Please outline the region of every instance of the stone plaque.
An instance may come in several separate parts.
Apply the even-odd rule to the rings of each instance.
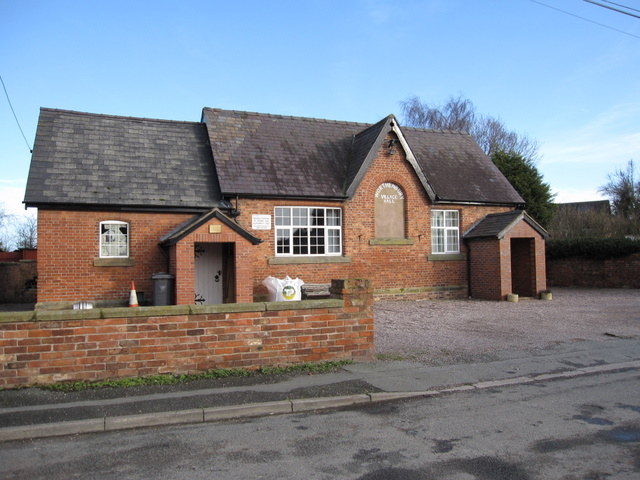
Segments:
[[[376,189],[375,196],[375,220],[376,238],[405,238],[405,200],[403,190],[397,185],[389,182],[385,182]]]

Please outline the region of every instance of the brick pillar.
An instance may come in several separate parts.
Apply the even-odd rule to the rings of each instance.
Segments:
[[[373,356],[374,344],[373,289],[371,281],[366,279],[333,279],[330,287],[331,299],[342,299],[344,303],[343,313],[339,314],[338,319],[344,321],[346,345],[344,350],[351,351],[351,356],[354,360],[357,356],[361,360],[371,360]]]

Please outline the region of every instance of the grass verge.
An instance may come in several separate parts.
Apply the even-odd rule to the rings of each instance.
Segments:
[[[200,380],[217,379],[232,377],[249,377],[259,375],[280,375],[298,373],[327,373],[339,371],[344,365],[353,364],[352,360],[342,360],[317,363],[307,363],[285,366],[265,366],[256,370],[238,369],[217,369],[202,373],[177,375],[169,374],[130,378],[97,381],[65,382],[48,385],[36,385],[35,387],[45,390],[60,392],[70,392],[106,388],[124,388],[141,386],[172,385]]]

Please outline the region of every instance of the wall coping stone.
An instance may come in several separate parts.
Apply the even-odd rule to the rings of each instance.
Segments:
[[[390,289],[375,289],[374,292],[375,295],[389,295],[412,294],[421,293],[440,292],[455,291],[464,290],[466,287],[466,285],[459,285],[455,286],[445,286],[423,287],[392,288]]]
[[[121,307],[105,308],[101,309],[102,313],[102,318],[119,318],[142,317],[173,316],[190,314],[190,305],[171,305],[167,306],[134,307]]]
[[[254,303],[233,303],[225,304],[203,305],[189,305],[191,314],[205,314],[228,313],[239,313],[250,312],[265,311],[266,309],[264,303],[258,302]]]
[[[26,312],[0,312],[0,323],[26,322],[33,321],[35,316],[35,311],[28,311]]]
[[[311,309],[334,308],[339,308],[344,306],[344,301],[341,299],[323,299],[319,300],[284,301],[276,302],[265,302],[266,311],[289,310],[302,310]]]
[[[40,310],[24,312],[0,312],[0,323],[61,321],[68,320],[87,320],[113,318],[125,318],[171,316],[225,313],[233,313],[318,309],[331,308],[342,308],[345,302],[341,299],[321,299],[314,300],[227,304],[207,305],[174,305],[166,306],[98,308],[82,310]]]
[[[102,311],[99,309],[85,309],[83,310],[70,310],[48,311],[36,311],[34,321],[38,322],[49,321],[72,320],[81,320],[98,319],[102,318]]]

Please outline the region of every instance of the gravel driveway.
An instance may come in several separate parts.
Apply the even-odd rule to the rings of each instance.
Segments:
[[[627,338],[640,339],[640,289],[576,289],[555,287],[552,301],[522,300],[518,303],[469,300],[383,301],[375,304],[375,352],[379,360],[411,360],[434,365],[440,365],[464,362],[498,360],[515,351],[525,350],[534,353],[559,343]]]

